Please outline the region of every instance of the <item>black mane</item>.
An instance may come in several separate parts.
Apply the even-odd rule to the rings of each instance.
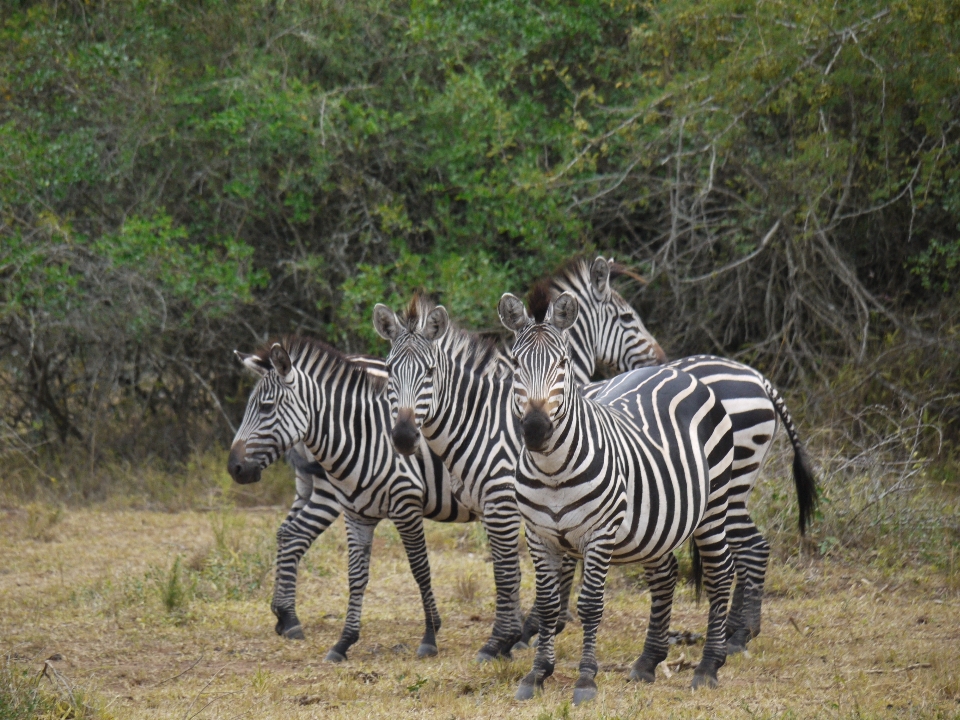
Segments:
[[[379,391],[385,383],[383,379],[367,372],[366,368],[361,364],[356,362],[328,343],[315,338],[297,335],[287,335],[277,339],[271,340],[253,353],[263,361],[269,362],[271,348],[278,343],[288,354],[294,365],[314,364],[309,362],[327,358],[337,365],[345,367],[348,373],[353,374],[367,383],[375,391]]]

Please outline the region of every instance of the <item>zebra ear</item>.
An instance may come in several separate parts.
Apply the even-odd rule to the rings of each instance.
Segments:
[[[515,296],[510,293],[504,293],[500,300],[498,307],[499,316],[503,325],[508,329],[516,333],[524,326],[530,322],[522,302]]]
[[[267,360],[263,359],[256,355],[252,354],[246,354],[235,350],[234,352],[236,356],[243,364],[246,368],[254,372],[260,376],[264,376],[270,370],[271,366]]]
[[[447,312],[443,306],[438,306],[430,312],[426,319],[423,334],[426,339],[432,342],[442,337],[446,332],[449,325],[449,317]]]
[[[292,368],[292,363],[286,350],[278,343],[274,343],[270,351],[270,361],[273,368],[281,378],[287,378],[291,372]]]
[[[579,304],[575,296],[568,292],[564,292],[552,303],[552,312],[548,314],[548,321],[561,331],[565,330],[572,326],[576,320],[579,312]]]
[[[385,305],[379,303],[374,307],[373,320],[374,329],[380,337],[391,342],[399,335],[400,327],[399,321],[395,313]]]
[[[609,277],[610,279],[610,265],[609,261],[601,256],[597,256],[591,268],[590,273],[591,283],[601,298],[606,298],[610,291]]]

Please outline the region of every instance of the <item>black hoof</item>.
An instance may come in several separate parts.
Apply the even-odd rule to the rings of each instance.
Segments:
[[[735,632],[732,636],[728,637],[726,645],[726,651],[728,655],[744,652],[752,636],[751,632],[745,628],[741,628]]]
[[[437,656],[438,652],[438,648],[434,645],[423,643],[418,647],[416,655],[420,658],[431,657]]]
[[[631,670],[629,678],[632,681],[651,683],[655,683],[655,672],[644,668],[637,668],[635,665]]]
[[[573,695],[573,705],[579,705],[594,699],[597,694],[597,689],[594,687],[586,687],[582,688],[575,688]]]
[[[695,673],[690,687],[695,690],[705,687],[710,688],[716,688],[718,685],[718,680],[715,675],[703,674],[697,674]]]
[[[284,631],[283,630],[282,637],[291,640],[305,640],[305,636],[301,625],[299,624]]]
[[[534,685],[532,684],[521,683],[515,695],[515,700],[528,700],[533,698],[536,690]]]
[[[526,650],[530,649],[530,645],[522,640],[514,644],[511,651],[519,651]]]
[[[728,656],[738,654],[743,652],[747,649],[745,646],[740,644],[737,640],[733,639],[727,640],[726,649],[726,653]]]
[[[339,663],[343,662],[347,659],[346,656],[340,653],[333,649],[331,649],[327,654],[324,661],[331,663]]]

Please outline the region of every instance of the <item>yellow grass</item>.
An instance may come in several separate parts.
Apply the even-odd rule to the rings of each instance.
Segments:
[[[768,581],[762,635],[751,644],[749,656],[733,657],[720,672],[720,689],[691,693],[691,669],[683,670],[650,686],[628,683],[628,668],[642,649],[649,599],[622,569],[612,572],[599,639],[599,698],[583,708],[569,706],[579,653],[580,629],[575,623],[558,639],[558,666],[542,697],[524,704],[512,700],[518,679],[529,669],[534,651],[517,652],[515,661],[477,666],[471,659],[486,637],[493,618],[492,569],[472,527],[427,524],[434,583],[443,619],[439,657],[419,661],[414,655],[423,625],[418,596],[395,531],[385,524],[378,529],[361,639],[342,666],[326,665],[322,659],[339,634],[346,603],[344,532],[339,521],[307,555],[300,579],[299,612],[308,640],[289,642],[274,635],[269,601],[273,578],[261,563],[272,552],[270,540],[283,514],[279,509],[173,514],[133,511],[68,510],[58,514],[34,507],[0,509],[0,650],[16,667],[38,672],[55,652],[63,658],[50,662],[96,717],[165,719],[422,717],[447,718],[874,717],[959,717],[960,713],[960,603],[955,569],[944,573],[917,566],[895,572],[816,559],[775,560]],[[674,610],[673,628],[703,632],[707,612],[684,587]],[[700,647],[673,647],[669,660],[698,658]],[[532,601],[532,571],[524,558],[524,606]],[[65,693],[44,678],[48,693]],[[171,587],[171,569],[179,557],[178,574]]]

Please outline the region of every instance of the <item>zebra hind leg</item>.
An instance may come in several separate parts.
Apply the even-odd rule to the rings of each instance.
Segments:
[[[703,569],[704,585],[710,605],[706,640],[701,660],[695,669],[692,684],[693,689],[704,687],[716,687],[718,683],[717,671],[726,663],[726,616],[734,574],[734,563],[721,525],[718,533],[716,529],[708,529],[701,534],[696,531],[694,536]]]
[[[422,513],[418,512],[413,518],[393,521],[401,537],[412,573],[419,587],[425,615],[425,631],[417,651],[417,656],[421,658],[436,656],[438,652],[436,633],[440,630],[441,620],[434,596],[432,592],[430,570],[424,533]]]
[[[745,513],[731,525],[728,513],[728,524],[727,537],[734,561],[736,573],[736,584],[733,594],[733,598],[727,620],[727,655],[744,652],[749,641],[760,632],[760,615],[764,580],[769,556],[769,546],[749,517]]]
[[[668,655],[667,633],[669,626],[675,589],[678,580],[679,568],[675,555],[671,552],[661,558],[658,562],[644,567],[645,576],[651,595],[651,608],[648,629],[642,653],[631,669],[630,680],[655,683],[655,669]]]
[[[369,567],[373,536],[378,520],[363,520],[345,516],[348,542],[348,565],[349,597],[347,615],[340,639],[328,653],[324,659],[328,662],[340,663],[346,660],[348,650],[359,638],[361,613],[364,594],[369,578]]]

